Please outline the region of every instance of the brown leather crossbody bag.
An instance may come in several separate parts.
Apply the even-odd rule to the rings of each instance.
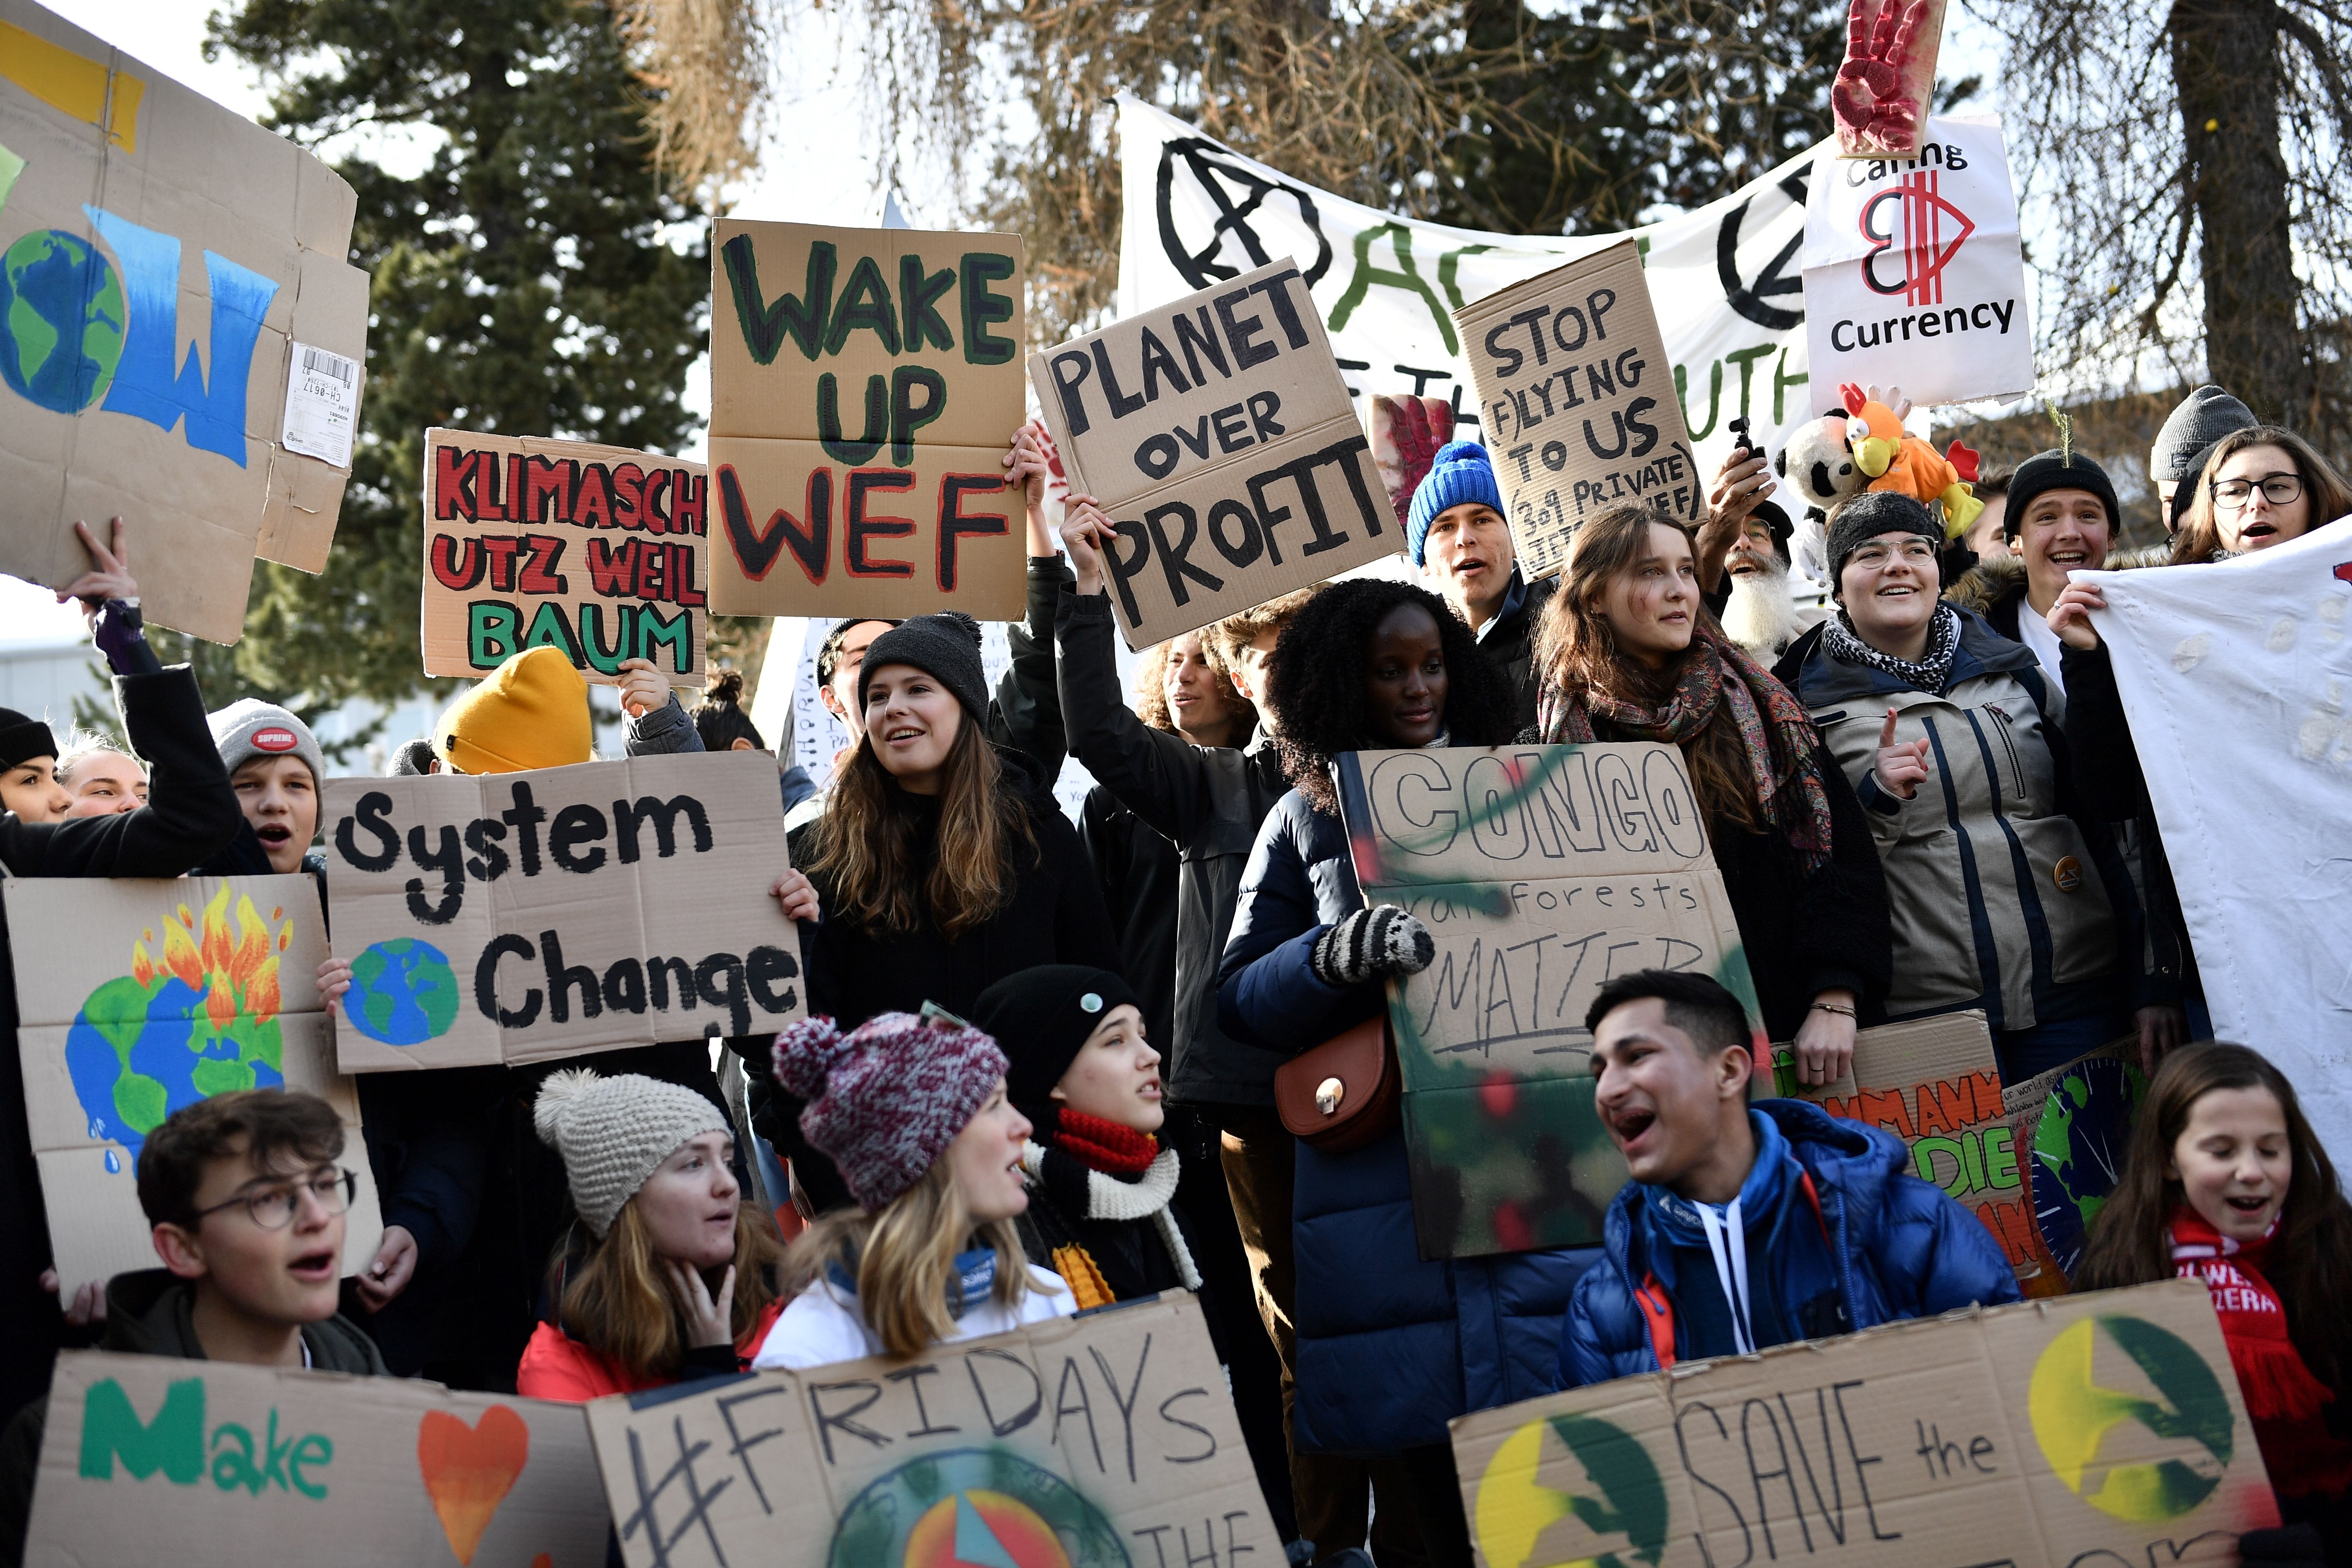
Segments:
[[[1385,1006],[1379,1015],[1297,1056],[1278,1068],[1274,1081],[1277,1113],[1287,1131],[1311,1146],[1333,1153],[1351,1152],[1376,1141],[1400,1125],[1402,1100],[1401,1073]]]

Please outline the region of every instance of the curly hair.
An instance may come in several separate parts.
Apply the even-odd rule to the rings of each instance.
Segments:
[[[1134,687],[1137,714],[1147,726],[1173,733],[1178,730],[1166,693],[1166,674],[1179,638],[1170,638],[1147,649],[1138,663]],[[1244,738],[1255,721],[1255,708],[1235,689],[1224,657],[1214,637],[1215,626],[1199,632],[1202,655],[1211,672],[1213,684],[1222,703],[1222,717],[1237,721],[1238,731]]]
[[[1339,812],[1328,765],[1338,754],[1380,744],[1372,737],[1364,679],[1365,663],[1376,628],[1391,611],[1408,605],[1426,609],[1439,627],[1448,680],[1442,720],[1451,745],[1488,746],[1508,742],[1517,730],[1517,700],[1507,675],[1482,650],[1471,630],[1437,595],[1415,584],[1368,577],[1328,584],[1284,630],[1268,667],[1268,698],[1282,725],[1276,740],[1287,778],[1317,811],[1337,817]]]

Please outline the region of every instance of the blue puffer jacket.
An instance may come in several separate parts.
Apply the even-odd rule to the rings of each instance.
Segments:
[[[1867,1124],[1832,1117],[1808,1101],[1770,1099],[1748,1108],[1759,1137],[1758,1164],[1742,1191],[1751,1271],[1772,1270],[1772,1294],[1790,1316],[1816,1299],[1829,1298],[1841,1311],[1797,1337],[1811,1337],[1939,1313],[1976,1302],[1990,1307],[2021,1297],[2012,1270],[1983,1226],[1937,1186],[1909,1173],[1911,1152],[1899,1138]],[[1613,1200],[1604,1224],[1605,1262],[1584,1274],[1574,1294],[1558,1353],[1560,1387],[1576,1387],[1661,1369],[1649,1322],[1635,1294],[1648,1283],[1656,1300],[1659,1270],[1671,1268],[1678,1231],[1697,1232],[1696,1223],[1664,1211],[1691,1206],[1655,1187],[1628,1182]],[[1666,1289],[1676,1361],[1728,1352],[1729,1344],[1692,1344],[1686,1313],[1673,1310],[1670,1285]],[[1796,1173],[1809,1173],[1820,1205],[1818,1219]],[[1710,1271],[1704,1285],[1720,1300]]]
[[[1401,1131],[1360,1152],[1332,1156],[1298,1145],[1294,1204],[1297,1355],[1293,1442],[1303,1451],[1376,1455],[1447,1441],[1446,1422],[1459,1415],[1551,1392],[1562,1314],[1580,1274],[1601,1256],[1598,1247],[1436,1262],[1422,1260],[1416,1238],[1404,1139]],[[1231,1037],[1295,1055],[1374,1015],[1383,1004],[1381,984],[1332,987],[1311,973],[1308,954],[1321,930],[1363,905],[1343,826],[1291,791],[1264,822],[1244,877],[1219,983],[1219,1025]]]

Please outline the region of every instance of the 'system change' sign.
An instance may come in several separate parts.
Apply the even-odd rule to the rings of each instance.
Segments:
[[[1644,742],[1352,752],[1339,759],[1341,804],[1366,899],[1403,906],[1431,931],[1437,954],[1427,970],[1390,985],[1421,1247],[1431,1258],[1591,1244],[1626,1169],[1594,1112],[1586,1008],[1608,979],[1639,969],[1692,970],[1719,979],[1758,1016],[1738,933],[1678,748]]]
[[[1297,268],[1286,261],[1265,267],[1030,357],[1030,375],[1074,492],[1093,495],[1118,528],[1105,558],[1121,635],[1137,650],[1402,549],[1403,540],[1334,358],[1321,318]]]
[[[538,1061],[618,1047],[777,1029],[805,1013],[796,936],[768,891],[788,864],[772,758],[748,752],[652,757],[500,775],[329,780],[323,815],[335,944],[353,967],[337,1051],[346,1072]]]
[[[1465,1417],[1452,1426],[1465,1511],[1486,1568],[1600,1562],[1667,1568],[1801,1563],[1829,1568],[1915,1568],[1922,1563],[2084,1567],[2236,1563],[2240,1532],[2274,1525],[2279,1513],[2205,1286],[2169,1281],[1882,1327],[1855,1335],[1626,1378]]]
[[[1019,352],[1025,328],[1022,241],[1017,235],[826,228],[720,218],[715,230],[710,463],[715,497],[711,608],[720,614],[907,616],[952,607],[983,619],[1019,619],[1024,603],[1026,549],[1020,493],[1005,482],[1004,453],[1026,415]]]
[[[1532,577],[1563,569],[1574,534],[1589,518],[1612,506],[1643,501],[1692,523],[1706,515],[1704,492],[1635,243],[1631,240],[1486,297],[1454,312],[1479,403],[1482,432],[1502,489],[1522,569]]]
[[[1283,1556],[1196,1300],[1179,1292],[1168,1298],[956,1344],[907,1361],[870,1360],[795,1372],[769,1372],[590,1404],[588,1417],[622,1552],[630,1568],[856,1568],[884,1564],[1062,1565],[1071,1568],[1276,1568]]]
[[[707,481],[704,465],[618,447],[529,437],[515,438],[436,428],[426,431],[422,635],[425,675],[481,678],[523,648],[555,647],[592,681],[613,682],[627,658],[649,659],[674,686],[700,685],[707,621]]]

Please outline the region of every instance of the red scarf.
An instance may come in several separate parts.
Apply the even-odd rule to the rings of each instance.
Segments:
[[[2221,1235],[2189,1207],[2177,1207],[2168,1224],[2168,1237],[2178,1277],[2201,1279],[2207,1286],[2273,1489],[2284,1495],[2336,1494],[2352,1487],[2352,1447],[2328,1436],[2322,1413],[2336,1394],[2310,1372],[2292,1342],[2283,1302],[2263,1274],[2272,1235],[2244,1244]]]
[[[1116,1176],[1137,1178],[1149,1170],[1160,1151],[1156,1137],[1106,1120],[1064,1108],[1060,1110],[1050,1133],[1050,1142],[1094,1171]]]

